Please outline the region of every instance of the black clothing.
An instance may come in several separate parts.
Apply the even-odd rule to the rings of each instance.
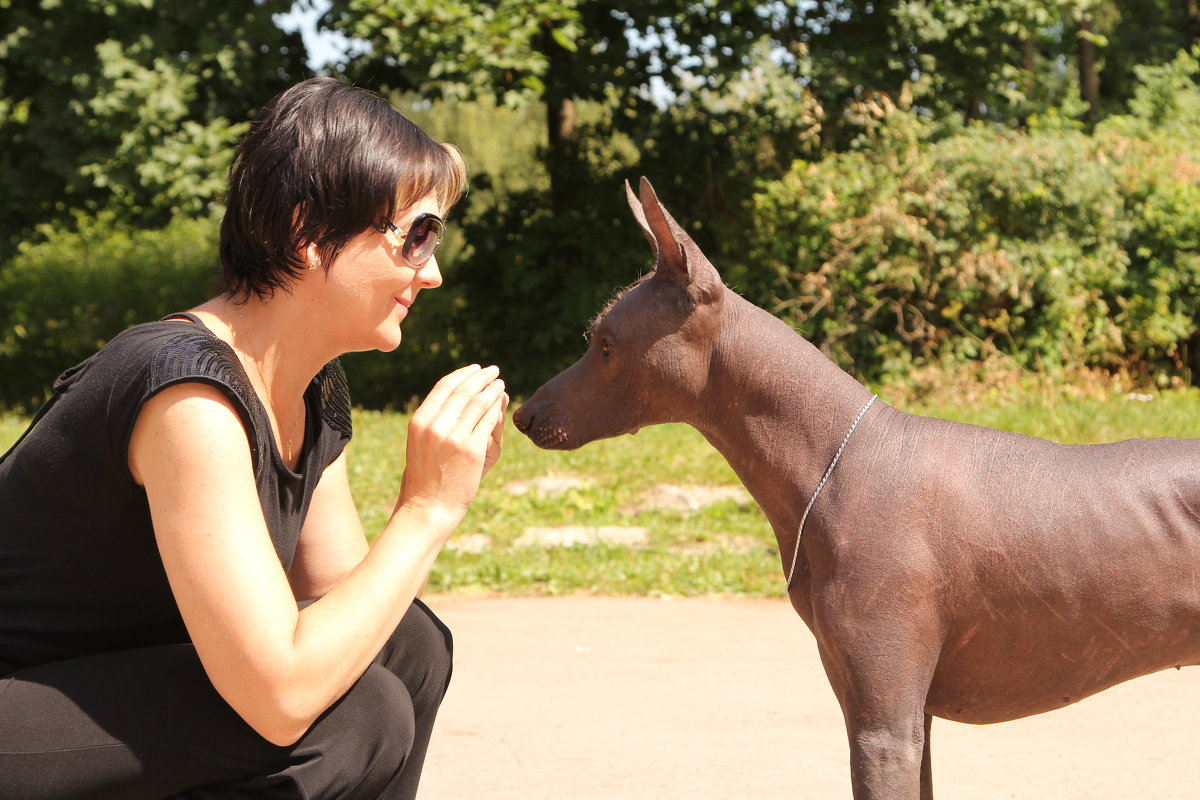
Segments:
[[[143,404],[154,394],[176,383],[201,381],[216,386],[228,396],[244,421],[251,447],[261,505],[276,550],[285,569],[289,567],[311,495],[325,467],[339,455],[351,435],[348,391],[339,363],[333,361],[316,378],[305,395],[308,424],[296,473],[288,469],[277,451],[264,411],[233,350],[196,321],[170,319],[134,327],[120,334],[95,355],[64,373],[56,382],[53,404],[24,440],[0,465],[0,664],[28,666],[110,650],[190,641],[180,618],[158,554],[145,493],[128,471],[127,451],[134,424]]]
[[[277,747],[256,734],[215,692],[191,645],[170,645],[105,653],[24,669],[0,681],[0,800],[154,800],[171,797],[181,800],[369,800],[405,800],[415,797],[434,720],[450,678],[452,641],[448,629],[419,601],[415,601],[385,648],[354,686],[325,712],[293,747]]]
[[[158,553],[145,493],[129,472],[126,452],[141,405],[156,393],[180,382],[203,382],[217,387],[232,401],[246,429],[261,507],[280,562],[288,570],[316,483],[351,437],[350,406],[344,375],[336,360],[325,367],[305,392],[307,426],[296,472],[287,467],[277,450],[265,412],[233,350],[190,315],[177,315],[125,331],[92,357],[61,375],[54,396],[25,437],[0,462],[0,773],[0,800],[181,797],[190,800],[249,797],[288,798],[413,798],[434,719],[450,678],[450,632],[423,604],[415,601],[383,651],[357,682],[291,747],[276,747],[260,737],[222,700],[205,674],[179,614]]]

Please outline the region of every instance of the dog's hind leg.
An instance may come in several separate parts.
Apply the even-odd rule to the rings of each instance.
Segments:
[[[926,712],[924,719],[924,740],[921,770],[921,800],[933,800],[932,768],[931,757],[931,747],[930,743],[931,733],[932,716]]]

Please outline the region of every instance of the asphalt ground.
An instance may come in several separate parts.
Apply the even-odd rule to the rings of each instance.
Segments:
[[[455,633],[455,673],[433,737],[422,783],[421,800],[616,800],[849,798],[848,751],[840,710],[827,683],[810,633],[784,600],[559,597],[555,598],[468,597],[449,595],[426,599]],[[1171,670],[1128,682],[1062,710],[998,725],[971,726],[935,719],[932,734],[935,795],[939,798],[1052,798],[1062,800],[1200,798],[1200,668]]]

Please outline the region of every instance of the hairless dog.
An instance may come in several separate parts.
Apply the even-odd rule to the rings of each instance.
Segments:
[[[933,716],[969,723],[994,723],[1059,708],[1133,677],[1200,662],[1200,440],[1157,439],[1074,446],[901,412],[881,402],[785,324],[725,287],[716,270],[656,198],[645,178],[638,198],[626,184],[631,207],[654,252],[654,271],[626,289],[593,323],[589,348],[580,360],[540,388],[515,414],[516,426],[542,448],[568,449],[658,423],[685,422],[695,427],[726,458],[764,512],[777,536],[791,604],[815,635],[823,665],[844,713],[850,746],[854,798],[931,798],[930,725]]]

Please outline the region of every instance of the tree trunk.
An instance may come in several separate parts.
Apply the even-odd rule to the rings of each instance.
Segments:
[[[1183,28],[1190,44],[1194,44],[1200,41],[1200,0],[1182,0],[1181,5]]]
[[[555,101],[547,97],[547,117],[548,139],[549,146],[553,150],[561,146],[566,141],[574,140],[575,118],[575,101],[569,97],[559,98]]]
[[[1099,115],[1100,97],[1099,76],[1096,67],[1096,55],[1095,44],[1090,35],[1094,32],[1094,26],[1091,20],[1085,18],[1078,21],[1077,26],[1078,54],[1080,89],[1083,98],[1089,105],[1088,117],[1089,121],[1096,121]]]
[[[983,97],[981,90],[977,88],[968,91],[965,101],[965,115],[968,120],[978,119],[982,117]]]
[[[1033,92],[1036,87],[1036,71],[1037,67],[1036,54],[1036,41],[1032,35],[1027,35],[1021,38],[1020,50],[1021,54],[1021,67],[1024,73],[1026,99],[1032,99]]]
[[[557,209],[561,193],[569,189],[569,169],[574,156],[575,125],[576,121],[575,103],[570,90],[574,54],[562,47],[553,37],[551,28],[547,26],[542,35],[542,47],[548,62],[543,99],[546,106],[547,140],[548,150],[546,163],[550,181],[551,202]]]

